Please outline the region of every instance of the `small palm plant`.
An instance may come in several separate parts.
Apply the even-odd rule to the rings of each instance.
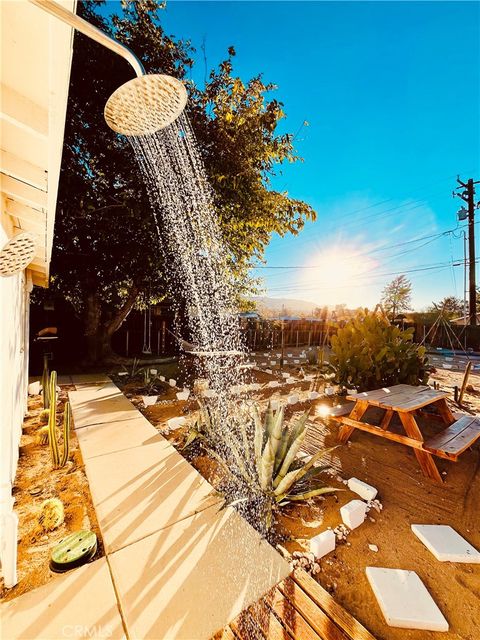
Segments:
[[[298,454],[306,436],[308,412],[302,415],[292,427],[285,424],[283,407],[274,412],[270,404],[263,419],[257,407],[253,408],[249,418],[237,420],[236,426],[222,429],[218,419],[209,407],[201,406],[200,416],[186,437],[184,449],[200,439],[209,453],[220,465],[231,482],[227,492],[232,499],[231,503],[247,505],[244,515],[248,518],[248,503],[256,503],[254,518],[258,517],[259,512],[264,512],[263,528],[268,532],[272,525],[274,512],[291,502],[304,501],[317,496],[338,491],[338,489],[323,485],[317,478],[329,465],[317,466],[317,462],[336,447],[320,450],[306,462],[299,459]]]

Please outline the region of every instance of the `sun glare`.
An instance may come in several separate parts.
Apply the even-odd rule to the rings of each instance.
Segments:
[[[333,304],[341,300],[353,306],[357,304],[360,285],[368,284],[374,274],[368,275],[377,267],[377,262],[370,257],[362,254],[362,249],[351,245],[342,246],[336,244],[311,256],[306,263],[307,268],[303,270],[303,279],[302,286],[307,290],[314,291],[321,299],[323,304]]]

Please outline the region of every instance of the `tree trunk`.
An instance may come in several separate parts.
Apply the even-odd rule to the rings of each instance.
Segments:
[[[100,364],[116,358],[111,346],[111,337],[119,328],[130,312],[135,302],[139,292],[137,286],[133,286],[122,306],[106,321],[103,319],[104,314],[100,297],[95,293],[90,294],[86,299],[85,318],[85,333],[87,349],[86,358],[86,364],[91,365],[96,364]]]

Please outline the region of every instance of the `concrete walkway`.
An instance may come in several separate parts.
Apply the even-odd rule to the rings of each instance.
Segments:
[[[88,637],[137,638],[144,640],[206,640],[290,573],[289,565],[233,508],[221,509],[222,500],[209,484],[144,417],[107,377],[87,377],[72,377],[77,390],[69,393],[78,438],[107,555],[2,606],[2,637],[43,639]]]

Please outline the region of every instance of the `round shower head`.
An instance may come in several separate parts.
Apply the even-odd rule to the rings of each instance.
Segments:
[[[187,94],[184,84],[180,81],[168,75],[157,74],[140,76],[129,81],[118,88],[110,97],[105,105],[104,116],[108,126],[116,132],[128,136],[137,136],[151,134],[167,126],[177,119],[184,110],[187,100]]]
[[[35,239],[34,235],[28,232],[22,232],[16,234],[6,242],[0,251],[0,276],[7,277],[17,274],[28,266],[34,257],[35,253]]]

